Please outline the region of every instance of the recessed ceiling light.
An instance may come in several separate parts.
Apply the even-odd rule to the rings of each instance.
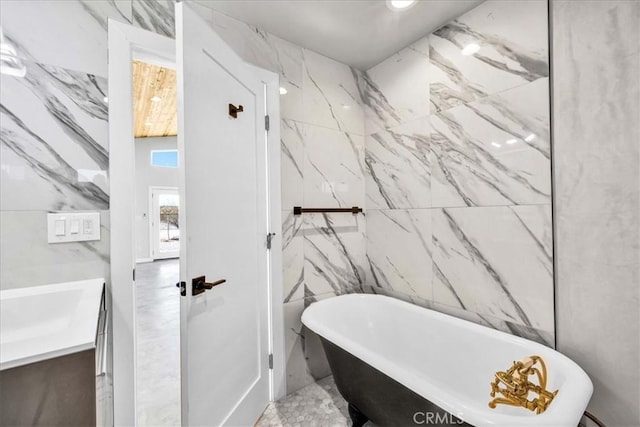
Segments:
[[[351,106],[347,104],[342,104],[342,108],[346,110],[352,109],[351,108]]]
[[[145,122],[144,125],[146,126],[150,126],[154,123],[150,122]]]
[[[107,103],[108,103],[108,98],[106,95],[103,99],[104,102]]]
[[[500,148],[501,146],[501,144],[495,142],[491,142],[491,145],[497,148]]]
[[[531,134],[524,138],[524,139],[526,142],[530,142],[534,140],[536,137],[536,135],[532,133],[533,134]]]
[[[284,95],[288,93],[287,89],[284,87],[280,87],[279,90],[280,95]]]
[[[472,55],[476,53],[480,50],[480,46],[476,43],[468,43],[461,51],[462,55],[468,56]]]
[[[387,5],[390,9],[395,11],[402,10],[406,10],[412,6],[416,3],[416,0],[387,0]]]
[[[512,144],[518,143],[517,142],[517,140],[515,139],[509,139],[511,140],[507,140],[506,143],[511,145]]]
[[[161,101],[161,98],[157,96],[153,96],[150,100],[153,102],[157,102]]]

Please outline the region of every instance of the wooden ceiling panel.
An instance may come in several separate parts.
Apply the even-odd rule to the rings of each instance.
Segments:
[[[134,120],[134,137],[173,136],[177,135],[177,108],[176,75],[175,70],[133,60],[133,88]]]

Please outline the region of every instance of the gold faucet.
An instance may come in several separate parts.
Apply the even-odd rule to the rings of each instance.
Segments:
[[[513,365],[505,372],[500,371],[495,374],[495,379],[491,384],[491,391],[490,395],[494,398],[488,404],[490,408],[495,409],[498,404],[524,407],[539,414],[546,410],[558,392],[558,390],[551,392],[546,389],[547,383],[547,372],[544,360],[539,356],[534,355],[519,361],[514,361]],[[538,384],[529,381],[529,376],[536,374],[538,380]],[[533,399],[529,400],[529,393],[534,393]],[[535,366],[539,363],[540,369]],[[496,394],[501,395],[496,398]],[[504,385],[501,389],[501,384]]]

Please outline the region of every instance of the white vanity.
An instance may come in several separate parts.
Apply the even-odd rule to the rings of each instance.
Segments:
[[[3,397],[0,401],[0,425],[96,425],[96,389],[104,376],[106,365],[107,336],[106,331],[107,322],[104,295],[104,278],[94,279],[0,291],[0,381],[3,391]]]

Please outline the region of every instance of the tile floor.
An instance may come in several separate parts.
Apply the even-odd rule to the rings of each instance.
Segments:
[[[291,394],[282,400],[273,402],[269,405],[256,425],[258,427],[337,427],[350,426],[351,424],[347,409],[347,404],[338,391],[331,376],[303,388]]]
[[[179,291],[175,286],[179,279],[179,259],[171,259],[136,265],[136,295],[137,373],[137,425],[147,427],[180,426],[180,369],[179,312],[180,308]]]

